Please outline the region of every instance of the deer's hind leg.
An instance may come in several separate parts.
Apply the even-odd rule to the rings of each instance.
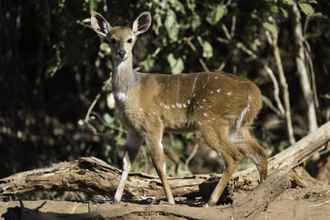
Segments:
[[[241,159],[241,154],[238,150],[235,145],[230,142],[229,133],[229,126],[225,125],[220,126],[204,126],[200,129],[203,137],[208,146],[220,154],[221,153],[226,163],[226,167],[222,177],[221,178],[213,191],[207,204],[210,206],[216,205],[231,177],[235,171]]]
[[[265,150],[257,141],[250,132],[248,128],[246,127],[241,129],[241,131],[244,142],[243,151],[246,155],[248,157],[255,163],[259,173],[260,182],[262,182],[266,179],[268,170],[268,165],[267,156],[265,152]]]

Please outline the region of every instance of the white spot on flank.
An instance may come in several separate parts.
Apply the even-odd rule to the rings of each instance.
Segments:
[[[171,105],[171,108],[175,108],[176,106],[175,105]]]
[[[212,91],[210,91],[210,94],[214,94],[214,92]]]
[[[188,106],[186,104],[182,104],[184,109],[185,108]]]
[[[164,106],[165,109],[169,109],[169,106],[167,105]]]
[[[207,117],[209,115],[207,113],[203,113],[203,116]]]
[[[176,103],[176,105],[178,108],[182,108],[182,104],[180,103]]]
[[[232,93],[233,92],[227,92],[227,94],[229,97]]]
[[[217,93],[221,93],[219,92],[222,90],[218,89],[216,91]]]
[[[206,99],[201,100],[204,102],[206,102]]]
[[[142,113],[143,109],[142,108],[139,109]]]
[[[196,122],[200,125],[202,124],[200,121]]]
[[[218,79],[220,77],[216,76],[215,75],[214,79]]]

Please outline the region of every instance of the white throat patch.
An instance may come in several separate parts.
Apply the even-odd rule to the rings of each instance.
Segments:
[[[116,100],[120,101],[121,102],[125,102],[127,99],[127,94],[123,92],[115,92],[114,95]]]

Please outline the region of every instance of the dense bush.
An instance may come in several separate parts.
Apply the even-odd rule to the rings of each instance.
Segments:
[[[269,37],[279,33],[276,46],[280,49],[280,54],[291,98],[292,119],[296,138],[303,136],[308,132],[308,122],[306,112],[306,101],[303,97],[295,63],[296,52],[293,37],[291,6],[295,0],[234,1],[230,0],[207,0],[203,1],[191,0],[111,1],[91,0],[24,1],[2,0],[0,4],[0,72],[1,111],[0,116],[0,177],[19,171],[47,165],[54,161],[74,159],[84,155],[93,155],[119,166],[120,145],[124,142],[125,132],[113,117],[113,110],[107,106],[107,97],[111,92],[111,88],[107,88],[93,110],[93,119],[90,123],[97,129],[96,134],[87,125],[79,125],[96,95],[101,92],[103,84],[110,77],[111,67],[109,56],[109,48],[91,30],[85,20],[92,8],[107,17],[112,25],[129,25],[143,10],[151,11],[153,20],[152,29],[138,40],[135,50],[135,64],[147,72],[178,73],[211,70],[222,70],[252,79],[261,87],[265,99],[265,105],[255,125],[256,136],[275,153],[289,145],[284,114],[279,114],[274,99],[274,90],[272,82],[265,70],[265,66],[269,67],[275,74],[278,80],[278,71]],[[330,6],[327,0],[297,0],[302,17],[301,21],[306,39],[306,52],[311,58],[315,75],[315,96],[319,102],[317,109],[318,124],[322,124],[330,118],[329,88],[328,84],[330,59],[330,23],[328,18]],[[174,142],[170,136],[168,143],[185,158],[184,146],[191,145],[191,137],[179,136]],[[143,160],[136,168],[145,167],[149,162]]]

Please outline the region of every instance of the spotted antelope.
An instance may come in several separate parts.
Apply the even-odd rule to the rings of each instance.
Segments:
[[[138,16],[131,27],[116,26],[112,27],[101,14],[91,12],[91,26],[96,33],[107,41],[111,49],[111,55],[113,67],[112,80],[113,92],[116,104],[117,116],[128,131],[123,160],[123,170],[119,184],[114,197],[115,202],[120,202],[122,197],[126,180],[130,169],[131,163],[135,158],[140,147],[145,141],[150,147],[152,162],[162,182],[166,197],[170,205],[175,203],[167,178],[162,140],[164,132],[175,132],[198,131],[204,139],[206,144],[218,153],[222,155],[226,163],[226,168],[222,177],[215,188],[209,200],[208,205],[215,205],[223,192],[226,185],[243,157],[249,157],[257,165],[261,182],[267,177],[267,159],[263,149],[249,131],[252,123],[262,106],[261,93],[257,86],[251,81],[220,72],[203,72],[174,75],[142,73],[133,69],[133,57],[132,50],[138,36],[148,30],[151,24],[151,16],[149,12],[145,12]]]

